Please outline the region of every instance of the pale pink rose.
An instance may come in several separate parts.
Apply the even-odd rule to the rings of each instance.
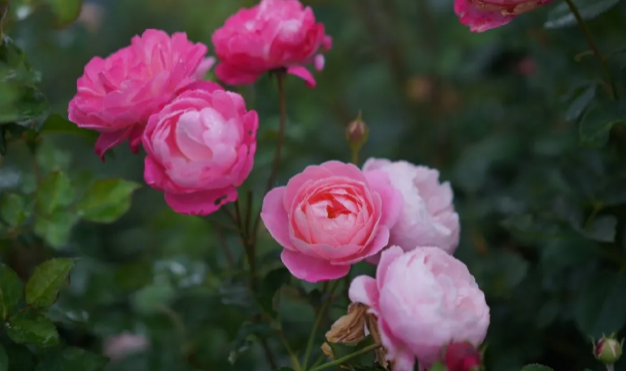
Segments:
[[[404,253],[401,248],[394,246],[382,253],[381,261],[377,268],[376,278],[365,276],[356,277],[352,282],[349,291],[350,300],[370,307],[369,312],[377,316],[382,345],[386,348],[388,360],[393,361],[393,371],[413,371],[416,357],[419,361],[420,369],[426,369],[441,357],[443,348],[452,341],[468,341],[477,347],[484,339],[490,322],[489,308],[485,300],[485,296],[464,264],[439,248],[427,247]]]
[[[197,80],[197,72],[207,51],[207,47],[200,43],[195,44],[189,41],[184,33],[175,33],[171,37],[162,30],[145,30],[142,36],[134,36],[130,45],[119,50],[105,59],[96,57],[89,61],[84,70],[84,75],[77,80],[77,94],[68,105],[69,120],[81,127],[95,130],[101,133],[95,145],[95,152],[102,158],[106,151],[128,139],[133,153],[138,151],[143,130],[150,115],[156,112],[175,97],[176,93],[187,85]]]
[[[483,32],[506,24],[513,20],[516,16],[530,11],[536,8],[551,2],[553,0],[455,0],[454,9],[462,24],[470,27],[470,31],[475,32]]]
[[[311,282],[336,279],[345,276],[349,271],[351,265],[376,254],[388,244],[390,228],[396,223],[402,207],[402,199],[400,193],[392,186],[386,173],[382,171],[361,172],[356,166],[335,161],[330,161],[317,166],[309,166],[301,173],[293,177],[285,187],[275,188],[266,195],[262,205],[261,217],[270,233],[278,243],[284,247],[281,257],[283,262],[293,275],[301,279]]]
[[[223,26],[214,32],[212,39],[216,54],[220,60],[215,70],[216,77],[228,85],[253,84],[263,73],[273,70],[285,68],[287,72],[305,80],[309,87],[314,87],[316,83],[311,73],[303,65],[312,64],[320,71],[324,65],[323,55],[318,54],[320,48],[327,50],[331,49],[332,39],[325,32],[323,24],[317,23],[311,7],[305,7],[297,0],[263,0],[260,4],[248,9],[242,9],[228,19]]]
[[[363,171],[383,171],[387,173],[394,187],[402,194],[404,202],[402,212],[398,221],[391,230],[389,245],[397,245],[407,252],[420,246],[431,246],[438,247],[451,254],[455,251],[459,241],[459,217],[453,206],[453,192],[448,182],[439,183],[439,171],[423,166],[416,166],[410,163],[403,161],[392,162],[388,160],[371,158],[366,161],[363,167]],[[377,263],[379,255],[367,260],[372,263]]]
[[[104,343],[103,354],[108,357],[114,362],[118,361],[133,353],[140,352],[147,349],[150,345],[149,341],[145,336],[128,333],[124,333],[107,338]]]
[[[205,215],[217,211],[223,204],[237,200],[237,187],[243,183],[252,169],[256,145],[256,133],[258,126],[258,116],[256,111],[247,111],[242,95],[225,91],[217,84],[208,81],[194,83],[160,111],[150,117],[143,136],[143,145],[147,153],[145,164],[144,177],[147,184],[154,188],[164,192],[166,202],[175,211],[182,214]]]

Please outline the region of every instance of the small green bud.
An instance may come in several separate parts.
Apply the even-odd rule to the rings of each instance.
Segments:
[[[606,365],[611,365],[618,361],[622,354],[622,348],[623,340],[619,341],[612,335],[608,337],[604,336],[595,343],[594,350],[594,355],[598,360]]]
[[[369,132],[368,127],[362,118],[361,112],[359,112],[357,118],[348,124],[346,130],[346,138],[349,143],[351,148],[358,150],[367,140]]]

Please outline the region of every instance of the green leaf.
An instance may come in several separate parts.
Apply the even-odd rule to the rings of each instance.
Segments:
[[[231,345],[231,350],[228,357],[228,360],[231,365],[235,364],[236,360],[244,353],[260,338],[268,336],[272,331],[270,326],[267,322],[259,323],[244,322],[241,326],[235,339]]]
[[[59,352],[53,352],[45,357],[38,365],[34,371],[98,371],[104,369],[108,362],[107,358],[101,356],[83,349],[72,347],[68,347]]]
[[[67,134],[83,136],[85,138],[90,142],[95,143],[98,137],[98,132],[91,130],[80,128],[75,124],[57,114],[52,114],[44,122],[39,132],[41,135],[56,134]]]
[[[525,366],[519,371],[553,371],[553,369],[549,367],[543,365],[537,364],[530,364]]]
[[[28,217],[25,206],[26,203],[23,196],[17,194],[9,193],[5,193],[0,201],[0,215],[4,221],[8,223],[12,227],[17,227],[21,225]]]
[[[50,214],[59,208],[68,206],[74,201],[74,189],[68,177],[63,173],[57,171],[52,173],[45,179],[40,184],[37,194],[38,207],[40,212],[46,214]]]
[[[59,340],[59,335],[53,323],[45,317],[42,313],[35,311],[25,311],[17,314],[11,317],[5,325],[7,335],[15,342],[19,344],[33,344],[44,347],[58,344]]]
[[[82,4],[82,0],[46,0],[47,3],[51,8],[57,19],[57,23],[60,25],[67,25],[71,23],[79,16],[81,9]]]
[[[599,217],[594,220],[592,224],[580,232],[586,237],[597,241],[609,243],[614,242],[616,234],[617,220],[614,216],[609,215],[605,215]]]
[[[7,152],[6,132],[6,131],[4,126],[0,126],[0,156],[5,156]]]
[[[27,346],[12,343],[4,345],[8,356],[8,361],[9,371],[33,371],[36,365],[36,360],[34,354],[29,350]]]
[[[147,314],[151,314],[156,313],[162,310],[162,308],[167,307],[174,298],[176,294],[175,290],[171,285],[167,284],[168,285],[153,285],[147,286],[135,293],[132,299],[133,308],[140,313]]]
[[[565,119],[568,121],[577,121],[596,95],[596,84],[590,86],[570,104],[565,115]]]
[[[9,362],[7,353],[3,346],[0,343],[0,371],[8,371]]]
[[[113,179],[98,180],[90,186],[87,189],[76,207],[77,212],[86,220],[102,223],[109,223],[113,222],[123,215],[131,206],[131,194],[141,186],[137,183],[117,178]]]
[[[76,260],[65,258],[55,258],[38,265],[33,274],[27,282],[25,290],[25,296],[27,304],[34,308],[46,308],[53,304],[56,300],[59,294],[60,290],[69,284],[69,274]]]
[[[22,296],[22,283],[20,279],[14,271],[6,265],[0,263],[0,317],[3,321],[10,316],[16,309]]]
[[[608,141],[610,132],[613,126],[617,124],[623,124],[626,120],[626,115],[617,102],[604,102],[592,105],[585,113],[579,127],[579,132],[581,143],[593,146],[604,146]]]
[[[596,276],[590,277],[579,293],[574,310],[576,324],[583,333],[597,338],[604,334],[608,334],[620,331],[626,322],[626,290],[626,276],[620,274],[616,274],[605,272],[600,272]]]
[[[73,226],[79,221],[77,214],[66,211],[60,210],[48,215],[38,215],[35,220],[34,229],[35,234],[42,238],[51,246],[58,249],[62,247],[66,244],[70,237]]]
[[[600,15],[619,3],[619,0],[573,0],[573,2],[578,9],[581,16],[584,20],[590,20]],[[548,14],[548,19],[544,25],[545,28],[552,29],[573,26],[577,24],[576,18],[565,1],[554,7]]]
[[[257,300],[263,309],[265,311],[273,315],[275,313],[274,302],[274,298],[277,291],[284,285],[289,283],[291,279],[291,273],[285,268],[279,268],[269,272],[263,280],[258,294],[257,295]]]

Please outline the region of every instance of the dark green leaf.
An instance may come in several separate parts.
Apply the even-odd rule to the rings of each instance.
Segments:
[[[613,216],[606,215],[596,218],[593,223],[582,231],[582,234],[591,239],[602,242],[614,242],[616,233],[617,219]]]
[[[259,323],[244,322],[241,326],[235,339],[231,345],[231,350],[228,357],[229,364],[234,364],[239,356],[244,353],[260,338],[268,336],[272,331],[270,326],[267,322]]]
[[[70,182],[69,178],[63,173],[57,171],[52,173],[45,179],[41,182],[37,193],[37,197],[39,212],[46,214],[50,214],[59,208],[68,206],[74,201],[74,189]]]
[[[580,330],[584,333],[591,336],[598,337],[621,330],[626,322],[626,290],[626,276],[604,272],[600,272],[595,276],[589,278],[584,287],[582,287],[575,306],[575,320]]]
[[[28,86],[16,87],[11,86],[0,89],[0,125],[8,123],[17,123],[25,127],[34,128],[33,124],[30,120],[35,119],[47,113],[49,108],[49,104],[46,98],[37,88]]]
[[[573,0],[573,2],[578,9],[581,16],[584,20],[590,20],[600,15],[619,3],[619,0]],[[565,1],[556,6],[549,12],[547,20],[543,26],[550,29],[573,26],[577,23],[576,18]]]
[[[2,125],[0,125],[0,156],[2,156],[6,155],[7,151],[6,132],[5,127]]]
[[[82,4],[82,0],[46,0],[56,17],[58,25],[67,25],[71,23],[79,16]]]
[[[45,308],[53,304],[56,300],[61,289],[68,285],[69,281],[69,274],[76,260],[64,258],[55,258],[40,264],[36,269],[26,284],[25,293],[26,302],[33,308]]]
[[[34,370],[36,364],[36,360],[34,354],[25,346],[11,343],[6,345],[5,346],[8,357],[9,371],[30,371]]]
[[[280,268],[269,272],[263,280],[261,287],[257,296],[257,300],[265,312],[274,314],[275,309],[273,303],[276,292],[285,284],[289,283],[291,279],[291,273],[285,268]]]
[[[0,317],[3,321],[10,316],[15,310],[22,296],[22,283],[20,279],[14,271],[4,264],[0,264]]]
[[[54,324],[41,313],[36,311],[25,311],[17,314],[11,317],[5,325],[6,332],[13,341],[19,344],[33,344],[44,347],[58,344],[59,340],[59,336]]]
[[[34,228],[34,232],[54,248],[60,248],[67,243],[70,237],[73,226],[79,221],[77,214],[66,211],[60,210],[48,215],[38,215],[35,220]]]
[[[63,349],[61,352],[54,352],[45,357],[38,365],[35,370],[38,371],[100,371],[107,365],[108,361],[105,357],[87,351],[83,349],[72,347]]]
[[[577,121],[581,115],[589,105],[595,96],[596,92],[596,85],[594,84],[585,89],[583,93],[576,98],[570,105],[567,110],[565,117],[566,121]]]
[[[617,124],[623,124],[626,120],[626,116],[618,103],[610,102],[603,102],[592,106],[585,113],[579,127],[579,134],[582,143],[593,146],[601,146],[607,143],[612,127]]]
[[[131,194],[141,186],[137,183],[128,181],[119,179],[112,179],[98,180],[87,188],[81,200],[77,204],[76,209],[83,219],[95,222],[106,223],[110,223],[116,220],[124,214],[131,206]]]
[[[54,134],[69,134],[82,136],[86,138],[89,142],[95,143],[98,137],[98,132],[92,130],[84,129],[79,127],[75,124],[57,114],[52,114],[44,122],[42,127],[39,132],[41,135]]]
[[[9,362],[7,353],[3,346],[0,343],[0,371],[8,371]]]
[[[286,367],[282,367],[280,368],[273,370],[275,371],[295,371],[291,368]]]
[[[132,303],[135,310],[144,314],[150,314],[160,312],[165,306],[166,308],[175,297],[176,293],[173,287],[167,283],[163,285],[153,285],[147,286],[135,293],[132,299]]]
[[[39,73],[33,69],[28,61],[25,53],[16,45],[14,41],[5,35],[0,45],[0,82],[18,82],[24,84],[31,84],[38,83],[41,77]]]
[[[520,371],[553,371],[553,369],[549,367],[538,364],[531,364],[523,367]]]
[[[18,227],[27,219],[30,213],[26,206],[26,202],[23,196],[11,193],[5,193],[0,201],[0,215],[4,221],[8,223],[12,227]]]

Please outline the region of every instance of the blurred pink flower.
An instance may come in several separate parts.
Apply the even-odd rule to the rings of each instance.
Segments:
[[[104,343],[103,354],[111,359],[112,362],[118,361],[133,353],[142,351],[146,349],[150,346],[149,340],[145,336],[128,333],[124,333],[107,338]]]
[[[206,81],[192,84],[181,94],[159,112],[151,116],[143,136],[143,145],[146,151],[144,178],[148,185],[164,192],[166,201],[173,210],[182,214],[206,215],[217,211],[223,204],[237,200],[237,187],[243,183],[252,169],[256,147],[256,133],[258,126],[258,117],[256,111],[247,111],[242,97],[238,94],[225,91],[217,84]]]
[[[102,133],[95,144],[95,152],[102,158],[107,150],[128,139],[133,153],[138,151],[143,130],[150,115],[156,112],[173,99],[177,91],[196,80],[198,69],[207,51],[207,47],[201,43],[195,44],[189,41],[184,33],[176,33],[171,37],[163,31],[155,30],[146,30],[142,35],[133,37],[131,45],[117,51],[105,59],[96,56],[85,66],[84,75],[77,80],[78,92],[69,104],[69,119],[80,127],[96,130]]]
[[[293,177],[285,187],[275,188],[266,195],[263,203],[261,215],[266,227],[277,242],[284,247],[281,257],[283,262],[293,275],[301,279],[311,282],[336,279],[345,276],[349,271],[351,265],[377,253],[388,244],[389,230],[396,222],[402,207],[401,195],[391,184],[388,175],[382,171],[361,172],[356,166],[335,161],[330,161],[317,166],[309,166],[301,173]]]
[[[453,199],[453,193],[449,183],[439,183],[439,171],[422,166],[416,166],[410,163],[403,161],[392,162],[385,159],[370,158],[365,162],[363,169],[366,174],[370,171],[383,171],[388,174],[392,184],[402,194],[404,202],[402,212],[398,221],[391,230],[389,245],[398,245],[405,251],[409,251],[421,246],[431,246],[438,247],[451,254],[455,251],[459,241],[459,218],[452,203]],[[381,255],[370,257],[369,262],[376,263]]]
[[[327,50],[331,49],[332,39],[325,32],[323,24],[316,22],[313,12],[309,7],[304,8],[298,0],[262,0],[260,4],[248,9],[241,9],[227,20],[223,26],[215,31],[212,38],[216,54],[220,60],[215,72],[219,79],[229,85],[253,84],[263,73],[276,69],[285,68],[287,72],[305,80],[309,87],[314,87],[316,83],[312,75],[303,65],[312,64],[320,71],[324,66],[324,56],[318,53],[320,48]]]
[[[482,32],[499,27],[508,23],[518,15],[528,12],[536,8],[551,2],[553,0],[455,0],[454,9],[462,24],[470,27],[470,31],[475,32]]]
[[[350,301],[368,305],[370,313],[378,317],[378,325],[381,335],[382,343],[387,352],[387,359],[393,363],[393,371],[412,371],[417,357],[422,369],[426,369],[441,357],[443,347],[454,341],[468,341],[476,346],[484,340],[490,320],[489,310],[483,294],[465,265],[439,248],[426,247],[405,253],[396,245],[382,253],[381,260],[377,268],[376,278],[365,276],[356,277],[352,282],[349,291]]]

